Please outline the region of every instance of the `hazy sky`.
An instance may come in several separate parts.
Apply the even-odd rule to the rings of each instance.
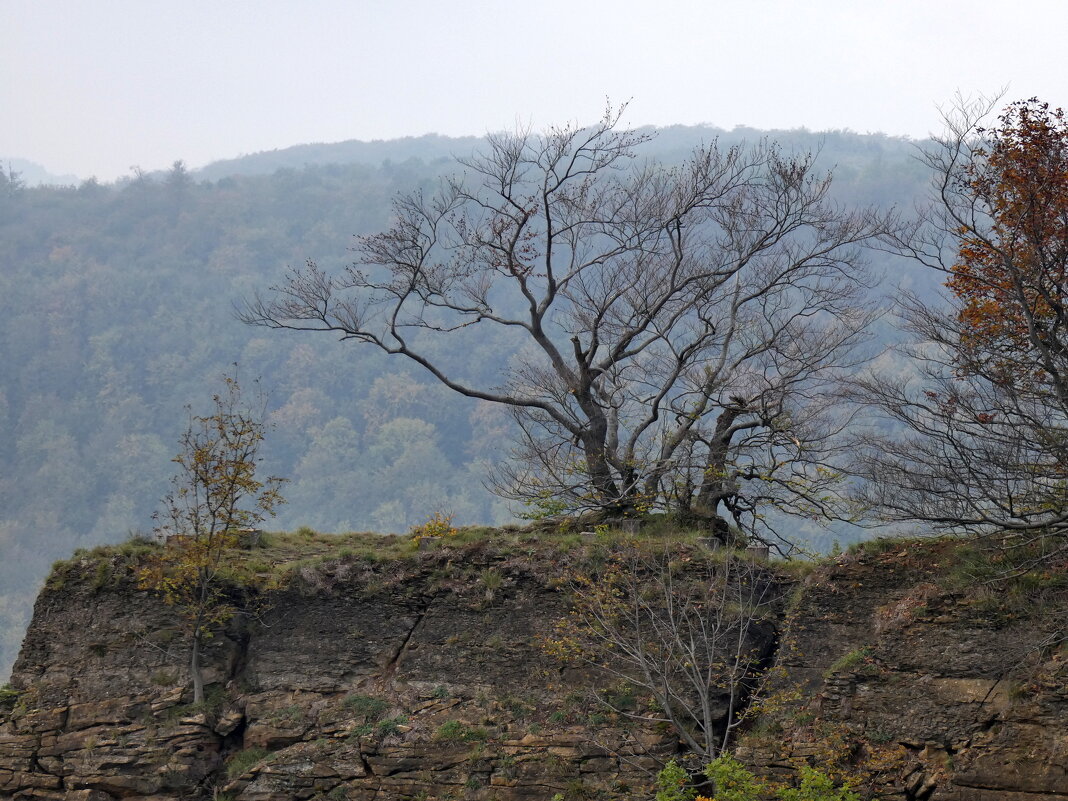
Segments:
[[[627,120],[634,124],[708,123],[723,127],[850,129],[922,136],[938,127],[937,107],[957,93],[993,93],[1008,84],[1008,99],[1038,95],[1056,105],[1068,105],[1067,0],[534,0],[530,3],[495,0],[0,0],[0,157],[22,157],[41,163],[52,172],[112,180],[136,165],[149,171],[181,158],[194,167],[222,158],[300,143],[382,138],[428,133],[479,134],[530,121],[537,125],[596,118],[606,101],[632,100]]]

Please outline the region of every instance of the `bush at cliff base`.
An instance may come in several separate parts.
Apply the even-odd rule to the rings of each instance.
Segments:
[[[690,785],[690,776],[673,759],[658,774],[655,801],[757,801],[766,797],[771,790],[767,784],[758,779],[739,762],[729,755],[724,755],[711,762],[704,771],[716,789],[713,797],[699,795]],[[836,787],[833,781],[820,770],[806,765],[798,769],[800,784],[795,788],[781,788],[775,791],[775,797],[781,801],[859,801],[859,797],[847,786]]]

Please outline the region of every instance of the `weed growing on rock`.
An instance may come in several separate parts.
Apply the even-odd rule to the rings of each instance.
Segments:
[[[226,764],[227,776],[231,779],[236,779],[261,763],[271,755],[265,749],[253,747],[237,752],[228,759]]]
[[[394,736],[401,733],[401,726],[407,724],[408,720],[407,716],[403,715],[399,715],[394,717],[381,720],[377,723],[376,728],[379,734],[383,737]]]
[[[488,732],[480,727],[473,727],[457,720],[451,720],[442,724],[435,733],[434,739],[445,742],[477,742],[487,740]]]
[[[387,701],[377,697],[359,694],[352,694],[345,697],[341,703],[343,709],[363,716],[366,718],[374,718],[378,720],[388,707]]]
[[[844,655],[837,660],[827,669],[827,676],[837,673],[849,671],[855,668],[872,657],[873,651],[869,645],[856,649]]]

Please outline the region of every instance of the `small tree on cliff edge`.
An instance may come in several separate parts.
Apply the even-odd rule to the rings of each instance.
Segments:
[[[172,490],[163,499],[163,509],[156,514],[156,535],[164,541],[164,549],[140,573],[140,586],[160,593],[166,603],[180,609],[190,641],[190,674],[194,691],[194,703],[202,703],[205,697],[200,655],[205,640],[210,638],[216,628],[232,617],[236,610],[224,580],[228,554],[238,545],[242,530],[258,525],[284,501],[279,492],[280,479],[272,477],[260,482],[255,476],[259,448],[266,430],[261,415],[244,404],[239,385],[235,377],[226,375],[224,391],[214,396],[214,412],[206,416],[190,415],[189,424],[181,440],[182,451],[172,460],[180,466],[172,481]]]

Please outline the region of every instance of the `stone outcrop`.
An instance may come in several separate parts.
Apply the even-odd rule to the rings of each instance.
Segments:
[[[995,582],[957,590],[947,574],[959,567],[959,542],[911,542],[843,556],[811,577],[795,607],[779,656],[779,691],[799,690],[799,698],[766,718],[745,737],[738,756],[771,777],[785,778],[800,760],[835,768],[859,781],[865,796],[903,801],[1068,801],[1068,649],[1065,642],[1068,602],[1062,565],[1038,572],[1022,586]]]
[[[637,726],[598,707],[587,692],[599,679],[544,654],[541,643],[568,610],[553,549],[499,551],[450,548],[447,543],[397,559],[342,557],[293,571],[295,578],[260,598],[253,616],[238,618],[207,647],[208,703],[190,706],[184,667],[186,648],[172,611],[138,588],[121,557],[73,560],[43,590],[12,679],[17,694],[0,696],[0,798],[167,801],[213,797],[241,801],[304,799],[498,799],[506,801],[595,798],[650,799],[650,773],[679,748],[671,732],[653,725]],[[1067,598],[1062,575],[1047,570],[1027,594],[963,592],[946,579],[956,555],[948,542],[921,542],[845,555],[800,580],[784,628],[769,710],[748,724],[736,751],[743,761],[772,780],[789,781],[798,763],[809,762],[855,780],[864,797],[901,801],[1067,801],[1068,791],[1068,650],[1063,643]]]
[[[8,712],[0,712],[0,798],[160,801],[215,796],[241,801],[287,801],[291,799],[548,799],[555,794],[610,792],[620,798],[641,797],[649,775],[677,745],[664,730],[630,728],[605,716],[588,694],[592,677],[561,666],[540,651],[539,640],[564,612],[564,593],[545,578],[555,572],[524,557],[484,556],[441,549],[394,562],[341,559],[304,570],[294,582],[262,599],[255,619],[238,620],[210,642],[206,658],[209,699],[201,709],[190,705],[184,668],[186,649],[172,611],[138,588],[118,563],[109,582],[94,581],[100,562],[75,562],[42,592],[12,679],[19,696]],[[492,590],[478,577],[493,568]]]

